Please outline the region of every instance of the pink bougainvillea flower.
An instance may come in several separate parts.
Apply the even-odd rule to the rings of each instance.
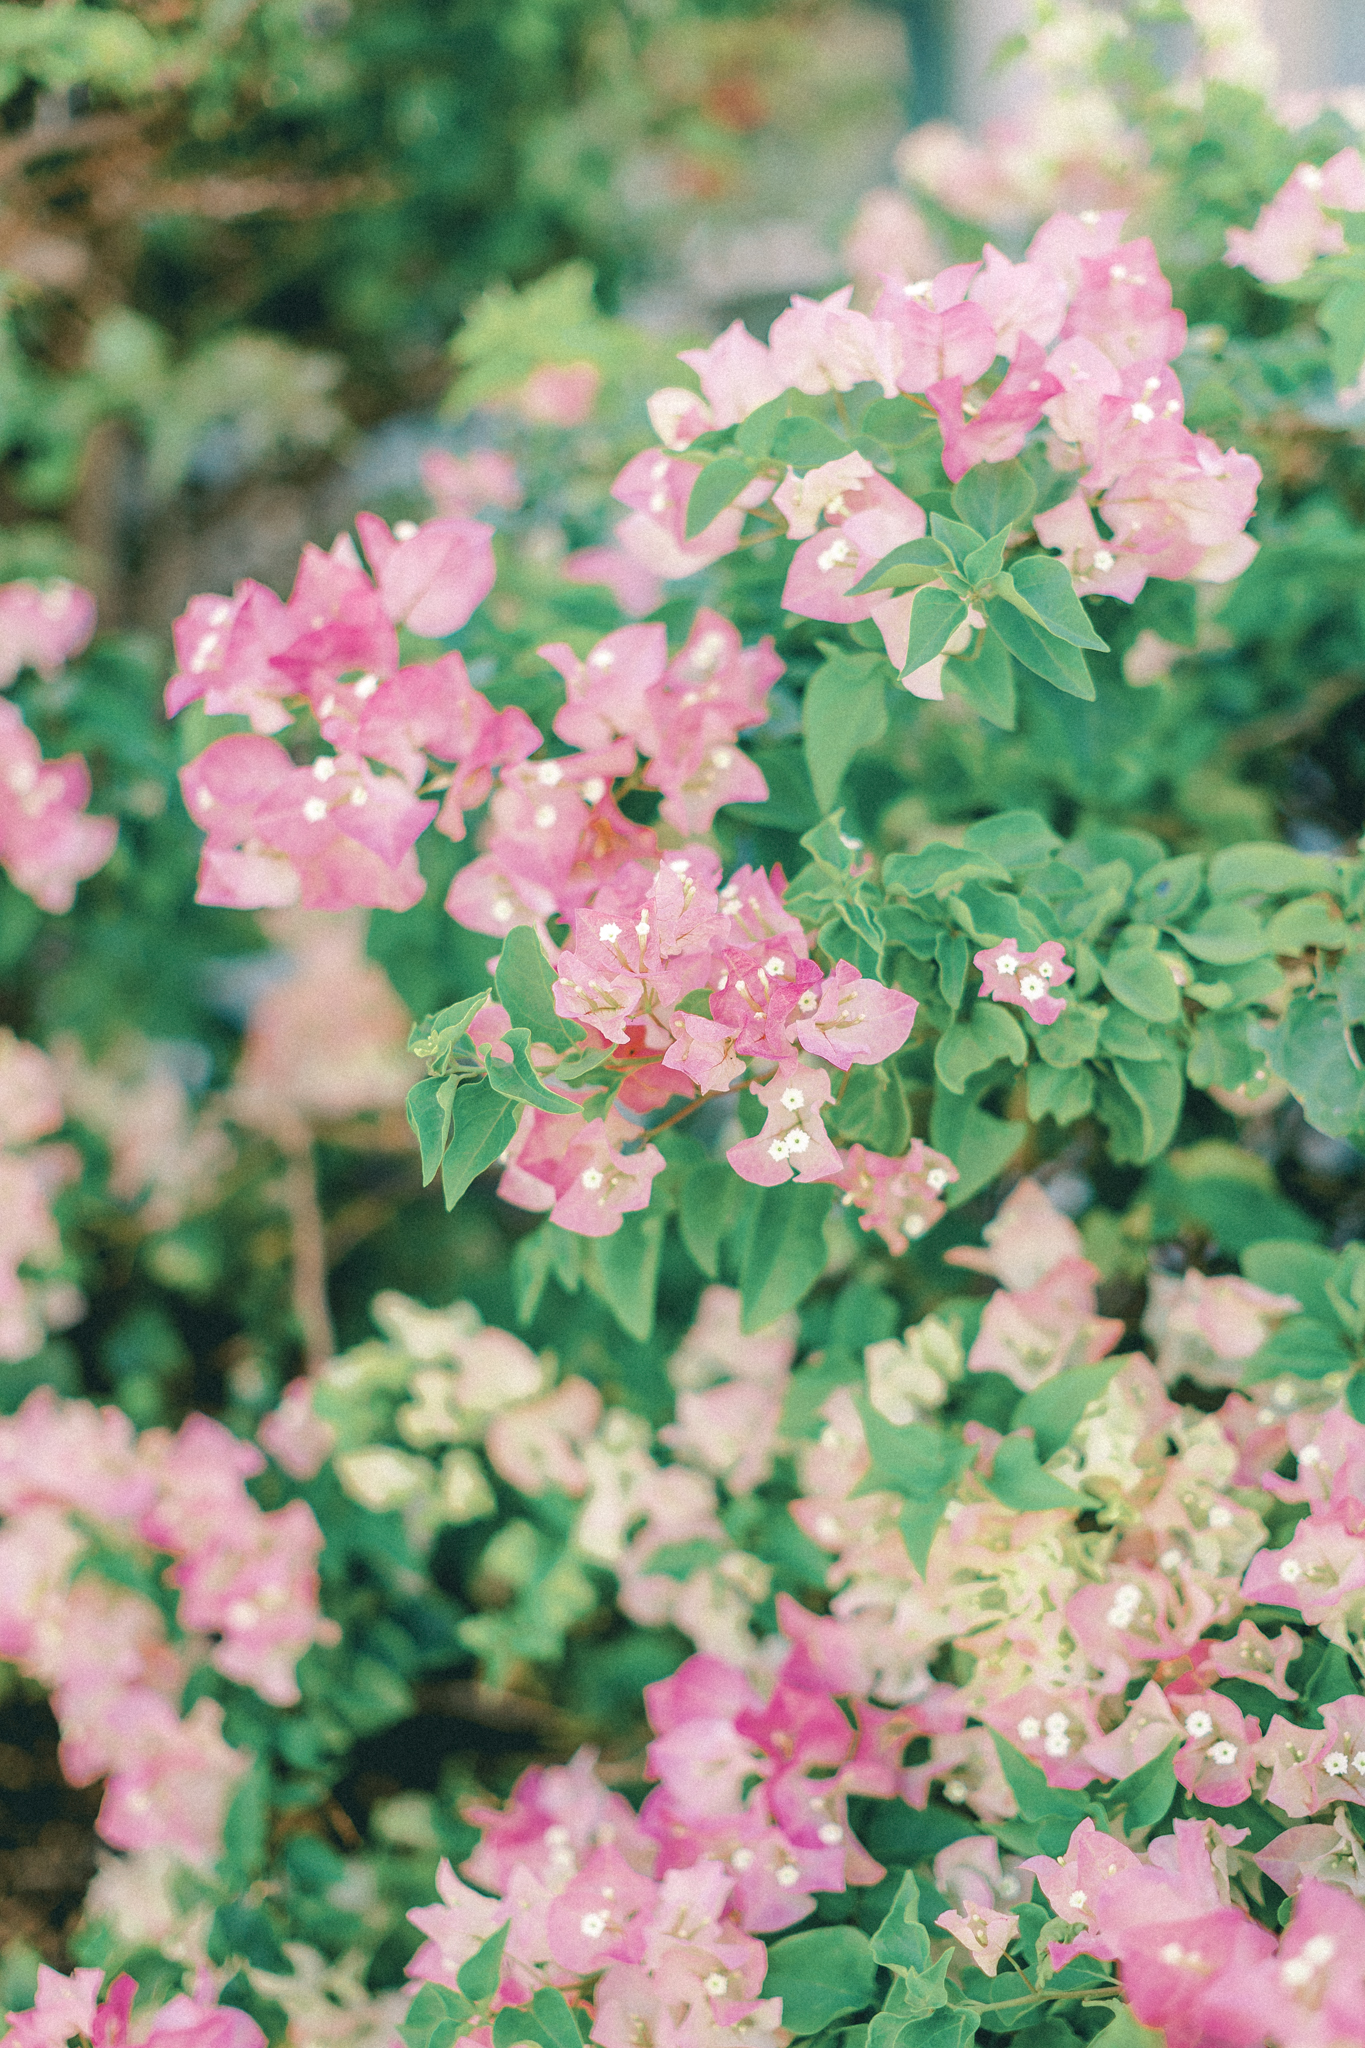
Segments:
[[[808,995],[799,997],[792,1035],[804,1049],[846,1072],[853,1064],[878,1064],[900,1049],[909,1036],[918,1006],[916,999],[861,976],[851,962],[839,960],[807,1012]]]
[[[771,1080],[764,1085],[753,1084],[752,1091],[768,1112],[762,1132],[729,1147],[726,1155],[733,1169],[745,1179],[766,1186],[777,1185],[794,1177],[803,1182],[834,1178],[843,1165],[825,1129],[819,1110],[832,1099],[829,1077],[824,1070],[792,1060],[781,1062]]]
[[[990,243],[984,244],[982,265],[968,287],[967,298],[985,310],[996,336],[998,354],[1013,359],[1024,336],[1046,349],[1061,331],[1069,296],[1065,279],[1049,266],[1027,260],[1016,265]]]
[[[96,622],[97,604],[90,592],[65,579],[58,579],[42,588],[26,580],[0,585],[0,688],[10,685],[23,667],[32,667],[44,676],[51,676],[90,641]]]
[[[769,347],[748,333],[742,321],[736,320],[707,348],[681,351],[679,358],[697,373],[710,418],[707,424],[722,427],[737,424],[763,404],[781,395],[789,386]]]
[[[888,399],[896,395],[901,359],[899,337],[891,323],[850,309],[852,286],[847,286],[818,302],[795,295],[789,308],[775,320],[770,331],[769,348],[773,366],[783,385],[815,396],[832,391],[846,392],[863,382],[877,382]]]
[[[1079,258],[1080,280],[1062,330],[1063,340],[1081,334],[1095,343],[1120,368],[1147,360],[1174,361],[1184,349],[1186,334],[1185,314],[1172,308],[1172,286],[1162,273],[1151,240],[1144,238],[1116,246],[1101,256]]]
[[[994,1001],[1023,1007],[1036,1023],[1047,1025],[1055,1022],[1066,1006],[1066,1000],[1049,992],[1072,977],[1074,969],[1065,963],[1065,947],[1058,941],[1047,941],[1032,952],[1023,952],[1015,940],[1004,940],[973,955],[973,963],[983,974],[982,992]]]
[[[463,457],[436,446],[422,455],[420,467],[423,487],[441,517],[467,518],[485,509],[515,510],[524,502],[524,491],[515,462],[507,454],[491,449],[475,449]]]
[[[855,1144],[849,1149],[835,1184],[844,1189],[843,1204],[861,1209],[860,1228],[880,1234],[894,1256],[902,1255],[910,1240],[922,1236],[946,1210],[942,1192],[960,1177],[950,1159],[915,1138],[908,1153],[895,1159]]]
[[[583,585],[602,585],[609,589],[618,609],[628,617],[640,618],[656,610],[664,601],[665,589],[661,578],[619,546],[600,545],[574,550],[563,559],[559,569],[566,579]]]
[[[0,700],[0,863],[14,885],[49,913],[62,914],[71,908],[78,883],[97,872],[111,857],[119,835],[115,818],[89,815],[85,809],[91,794],[91,779],[85,760],[77,754],[46,762],[17,705]]]
[[[1031,430],[1041,421],[1045,404],[1063,387],[1048,370],[1043,348],[1026,333],[1020,339],[1011,367],[990,397],[969,415],[964,408],[962,378],[950,377],[926,388],[925,396],[938,417],[943,434],[943,467],[954,483],[979,462],[1003,462],[1018,454]]]
[[[953,295],[962,267],[972,271],[977,266],[958,266],[956,270],[942,273],[940,279],[885,287],[875,309],[875,317],[893,326],[901,344],[901,366],[896,380],[900,389],[910,394],[926,391],[929,386],[955,377],[970,386],[990,368],[999,350],[995,329],[985,309]]]
[[[961,1912],[951,1910],[938,1915],[934,1924],[945,1929],[966,1951],[968,1960],[989,1977],[994,1977],[1006,1948],[1020,1931],[1017,1914],[1002,1911],[992,1905],[968,1905]]]
[[[493,528],[469,518],[439,516],[416,526],[401,523],[394,533],[376,514],[357,513],[355,523],[376,579],[379,598],[389,618],[426,637],[441,638],[463,626],[492,588],[496,574],[492,545]]]

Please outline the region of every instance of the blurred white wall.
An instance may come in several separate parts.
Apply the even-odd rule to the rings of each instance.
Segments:
[[[1342,85],[1365,85],[1365,0],[1261,0],[1263,20],[1281,55],[1281,88],[1290,91],[1321,90]],[[953,117],[973,127],[1008,114],[1018,103],[1020,88],[1018,72],[991,75],[993,51],[1033,12],[1026,0],[956,0],[951,64]]]

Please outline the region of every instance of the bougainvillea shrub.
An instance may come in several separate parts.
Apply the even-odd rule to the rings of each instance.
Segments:
[[[102,633],[79,585],[16,581],[0,590],[4,1028],[0,1064],[0,1848],[12,1877],[0,1958],[12,2048],[192,2041],[215,2047],[955,2048],[1015,2038],[1026,2048],[1331,2048],[1365,2040],[1365,861],[1360,853],[1361,153],[1342,112],[1275,101],[1249,10],[1190,6],[1197,58],[1174,82],[1149,69],[1141,17],[1045,9],[1033,45],[1058,104],[1091,108],[1065,164],[1018,138],[994,163],[940,131],[904,153],[919,196],[875,195],[856,233],[859,283],[693,349],[637,416],[546,335],[558,284],[488,302],[461,339],[469,447],[428,451],[423,481],[305,548],[293,586],[199,593],[156,643]],[[605,360],[638,346],[583,303],[581,326]],[[508,361],[537,407],[499,401]]]

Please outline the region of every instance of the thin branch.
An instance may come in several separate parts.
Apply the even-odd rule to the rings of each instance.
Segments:
[[[49,157],[99,148],[137,134],[144,116],[127,113],[107,113],[75,119],[69,122],[33,126],[0,148],[0,182],[34,162]]]

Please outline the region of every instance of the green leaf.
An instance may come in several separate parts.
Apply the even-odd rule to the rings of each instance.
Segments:
[[[940,970],[940,982],[944,999],[950,1009],[956,1010],[960,1004],[965,990],[970,954],[968,943],[962,933],[945,931],[939,934],[935,948],[935,957]]]
[[[1100,969],[1104,984],[1119,1001],[1139,1016],[1155,1022],[1168,1023],[1176,1021],[1181,1014],[1181,994],[1167,960],[1153,948],[1129,945],[1115,947]]]
[[[1253,1385],[1285,1373],[1311,1380],[1349,1371],[1353,1355],[1336,1323],[1321,1322],[1310,1316],[1297,1315],[1284,1322],[1244,1365],[1242,1379],[1243,1385]]]
[[[971,1076],[992,1066],[997,1060],[1006,1059],[1019,1066],[1028,1058],[1028,1042],[1016,1019],[1004,1008],[989,1001],[975,1001],[968,1021],[951,1023],[940,1038],[935,1050],[935,1073],[947,1088],[960,1095]]]
[[[408,2048],[443,2048],[466,2030],[472,2011],[469,1999],[457,1991],[442,1985],[424,1983],[414,1997],[398,2030]],[[455,2034],[447,2031],[453,2027],[458,2030]]]
[[[742,454],[756,461],[763,461],[771,454],[773,439],[779,425],[788,415],[788,396],[784,393],[758,407],[739,424],[735,431],[735,441]]]
[[[1064,842],[1038,812],[1031,810],[1013,810],[995,813],[970,825],[963,837],[964,846],[1002,862],[1012,875],[1046,864]]]
[[[981,534],[992,535],[1022,525],[1035,505],[1037,494],[1033,480],[1018,460],[998,463],[980,463],[966,473],[952,490],[952,504],[960,520]]]
[[[941,674],[945,695],[957,696],[989,723],[1004,731],[1015,731],[1017,716],[1017,699],[1013,661],[998,636],[985,631],[978,636],[975,650],[970,657],[949,657]]]
[[[1330,372],[1338,390],[1345,390],[1357,381],[1365,356],[1365,282],[1344,278],[1330,290],[1317,309],[1317,318],[1328,338]]]
[[[883,657],[870,653],[840,653],[826,660],[812,675],[805,689],[802,718],[806,759],[816,800],[822,812],[833,810],[845,771],[856,752],[879,743],[887,731],[886,685],[894,673]]]
[[[520,1114],[519,1106],[496,1092],[486,1080],[458,1087],[451,1106],[451,1137],[442,1162],[442,1183],[446,1209],[452,1209],[477,1175],[494,1162],[514,1137]]]
[[[1279,1025],[1256,1033],[1268,1054],[1275,1073],[1287,1083],[1312,1127],[1331,1137],[1350,1138],[1365,1127],[1365,1074],[1338,1001],[1296,991]]]
[[[668,1577],[678,1582],[685,1582],[696,1570],[717,1565],[724,1554],[719,1543],[707,1538],[694,1538],[689,1540],[665,1544],[650,1552],[648,1562],[649,1573]]]
[[[653,1333],[659,1266],[666,1219],[660,1208],[625,1214],[616,1233],[589,1240],[584,1247],[582,1272],[590,1289],[610,1310],[625,1332],[644,1343]]]
[[[887,1157],[900,1158],[908,1149],[912,1135],[910,1110],[901,1076],[892,1062],[886,1061],[873,1066],[854,1066],[850,1071],[837,1107],[830,1112],[830,1122],[837,1127],[840,1141],[858,1141]]]
[[[485,1062],[485,1070],[488,1080],[495,1091],[508,1099],[529,1104],[547,1112],[559,1115],[578,1115],[579,1106],[554,1093],[546,1087],[530,1063],[528,1052],[531,1036],[526,1027],[514,1027],[505,1032],[503,1041],[512,1051],[512,1061],[499,1060],[490,1049]]]
[[[917,2025],[949,2004],[953,1992],[947,1981],[947,1972],[959,1951],[952,1946],[944,1951],[932,1965],[926,1964],[922,1969],[903,1971],[894,1985],[882,2014],[875,2018],[869,2031],[868,2048],[884,2048],[888,2042],[895,2048],[911,2048],[921,2038],[922,2028]]]
[[[929,895],[946,896],[970,879],[1009,883],[1010,871],[985,851],[932,842],[915,854],[896,853],[888,856],[883,867],[883,881],[888,890],[900,891],[912,899]]]
[[[930,531],[932,538],[941,543],[948,552],[956,569],[961,572],[968,557],[984,544],[987,536],[971,527],[935,511],[930,513]]]
[[[694,539],[706,529],[718,515],[728,507],[754,477],[753,465],[742,455],[718,456],[702,468],[688,498],[685,525],[685,539]]]
[[[1072,1367],[1027,1395],[1017,1406],[1012,1417],[1013,1429],[1029,1428],[1033,1430],[1039,1457],[1044,1463],[1065,1445],[1088,1404],[1100,1398],[1123,1361],[1121,1357],[1110,1357],[1094,1365]]]
[[[1247,906],[1222,902],[1205,912],[1191,929],[1176,929],[1174,935],[1195,959],[1215,965],[1241,964],[1262,957],[1268,948],[1260,919]]]
[[[720,1244],[734,1225],[747,1201],[757,1200],[757,1191],[737,1176],[725,1161],[716,1161],[695,1166],[684,1182],[679,1216],[682,1239],[689,1254],[707,1278],[718,1278]]]
[[[1270,1292],[1290,1295],[1298,1301],[1302,1311],[1324,1322],[1333,1320],[1333,1310],[1326,1286],[1335,1274],[1337,1262],[1335,1255],[1315,1245],[1291,1239],[1263,1239],[1249,1245],[1240,1255],[1240,1264],[1245,1277]]]
[[[443,1060],[467,1030],[469,1025],[489,1000],[492,991],[486,988],[475,996],[461,1000],[426,1018],[412,1030],[407,1048],[417,1057],[427,1061]]]
[[[1010,602],[1018,604],[1034,621],[1056,637],[1076,647],[1108,652],[1108,644],[1096,634],[1064,563],[1050,555],[1038,554],[1016,561],[1010,573],[1013,591],[1003,593]]]
[[[1225,848],[1214,856],[1209,867],[1209,892],[1215,898],[1252,894],[1296,894],[1334,888],[1339,877],[1339,864],[1325,856],[1310,854],[1278,842],[1249,842]]]
[[[512,1026],[528,1028],[532,1042],[544,1043],[559,1051],[577,1046],[583,1036],[582,1027],[559,1016],[552,1005],[555,974],[532,927],[517,926],[506,936],[495,974],[495,995],[508,1013]]]
[[[583,2038],[579,2032],[572,2008],[558,1989],[542,1988],[535,1993],[531,2003],[531,2013],[548,2048],[583,2048]]]
[[[1177,1785],[1173,1769],[1173,1759],[1181,1744],[1177,1737],[1157,1756],[1129,1776],[1106,1790],[1103,1796],[1105,1805],[1112,1811],[1124,1810],[1126,1831],[1155,1826],[1165,1817],[1176,1797]]]
[[[1005,1437],[996,1450],[991,1475],[985,1482],[989,1490],[1006,1506],[1019,1511],[1033,1511],[1061,1507],[1075,1509],[1088,1505],[1074,1490],[1045,1471],[1040,1464],[1035,1443],[1028,1435],[1014,1434]]]
[[[773,458],[801,472],[817,467],[850,453],[850,443],[820,421],[804,415],[796,415],[780,422],[773,436],[770,452]]]
[[[502,1957],[511,1921],[505,1921],[457,1971],[457,1985],[466,1998],[475,2004],[490,1999],[500,1984]]]
[[[1203,875],[1203,862],[1199,855],[1186,855],[1156,863],[1136,883],[1133,894],[1134,907],[1138,915],[1144,915],[1157,924],[1169,924],[1189,910],[1198,895]]]
[[[287,1974],[290,1967],[270,1918],[263,1906],[242,1900],[230,1900],[220,1905],[214,1916],[207,1943],[209,1958],[220,1966],[234,1956],[257,1969]]]
[[[967,606],[952,591],[927,588],[920,591],[915,599],[911,616],[907,650],[901,673],[908,676],[941,653],[947,642],[967,619]]]
[[[919,1894],[916,1879],[909,1869],[902,1876],[891,1907],[872,1938],[872,1952],[877,1962],[891,1969],[920,1971],[926,1967],[930,1958],[929,1936],[919,1920]]]
[[[965,580],[975,588],[992,583],[1002,570],[1005,549],[1010,537],[1009,528],[990,537],[965,557],[962,572]]]
[[[763,1995],[782,1997],[782,2027],[797,2035],[815,2034],[839,2017],[866,2009],[876,1998],[876,1962],[869,1938],[850,1926],[832,1926],[788,1936],[770,1946]]]
[[[747,1242],[740,1279],[742,1306],[741,1326],[747,1334],[762,1330],[798,1303],[823,1273],[828,1256],[823,1231],[834,1191],[825,1183],[791,1183],[762,1190]]]
[[[1049,1065],[1058,1068],[1071,1068],[1095,1056],[1098,1048],[1101,1028],[1108,1014],[1104,1008],[1071,999],[1063,1012],[1052,1024],[1036,1026],[1035,1043],[1040,1058]]]
[[[1165,2031],[1146,2027],[1137,2020],[1129,2008],[1116,2003],[1114,2007],[1115,2017],[1097,2033],[1090,2037],[1089,2048],[1165,2048],[1166,2036]]]
[[[917,587],[941,577],[951,566],[951,559],[946,549],[937,541],[926,538],[901,544],[879,560],[849,591],[850,596],[864,595],[879,590],[904,590]]]
[[[860,429],[891,447],[908,447],[937,432],[935,420],[910,398],[901,396],[890,400],[876,399],[863,414]]]
[[[454,1091],[450,1082],[437,1075],[418,1081],[408,1093],[406,1105],[407,1122],[417,1137],[420,1149],[423,1186],[429,1185],[440,1167],[450,1130],[450,1101]]]
[[[1122,1163],[1145,1163],[1172,1144],[1178,1128],[1184,1097],[1184,1074],[1175,1061],[1138,1062],[1118,1058],[1112,1062],[1113,1081],[1100,1077],[1098,1111],[1110,1130],[1113,1158]]]
[[[1094,1077],[1085,1065],[1054,1068],[1037,1062],[1029,1066],[1027,1077],[1027,1106],[1030,1119],[1035,1123],[1050,1115],[1062,1129],[1089,1114],[1094,1099]]]
[[[1012,654],[1027,668],[1065,693],[1088,701],[1094,699],[1095,687],[1083,655],[1077,648],[1055,637],[1000,597],[985,599],[981,607],[989,624]]]
[[[1029,1132],[1024,1123],[1004,1122],[984,1111],[965,1096],[955,1095],[945,1090],[935,1092],[930,1121],[930,1144],[947,1155],[958,1169],[959,1179],[943,1195],[949,1207],[955,1207],[990,1183],[1016,1155]]]

